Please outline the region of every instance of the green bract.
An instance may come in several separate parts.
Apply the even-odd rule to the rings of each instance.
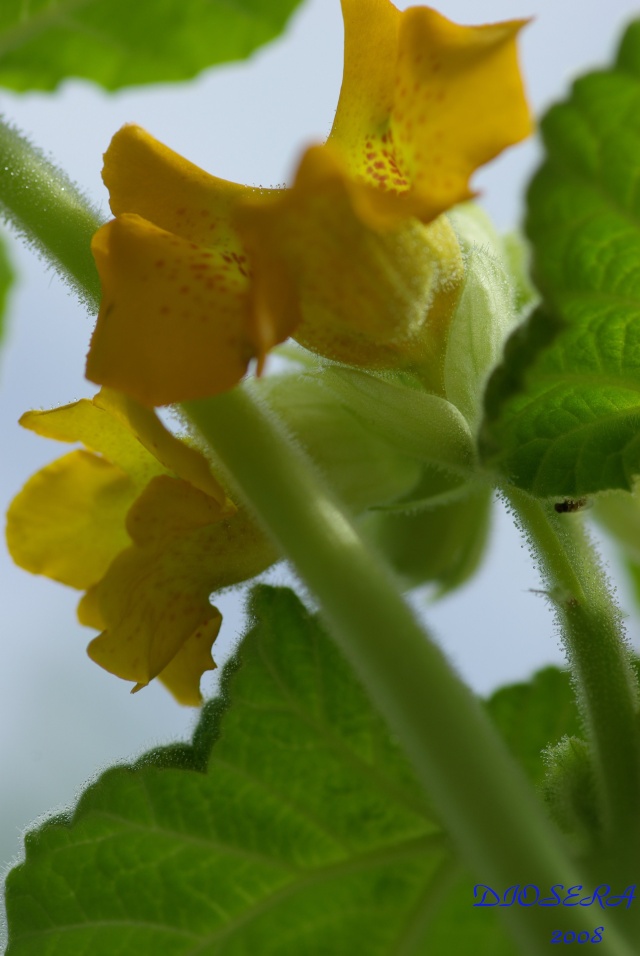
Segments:
[[[458,235],[465,259],[465,279],[460,301],[451,322],[445,359],[445,387],[447,397],[464,415],[474,436],[477,432],[482,414],[482,401],[487,380],[502,357],[504,345],[517,320],[517,308],[522,297],[516,290],[516,283],[510,273],[510,263],[503,244],[485,213],[477,206],[467,204],[454,210],[450,217]]]

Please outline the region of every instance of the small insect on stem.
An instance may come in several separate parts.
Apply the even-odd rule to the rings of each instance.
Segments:
[[[561,502],[555,502],[554,507],[555,511],[560,514],[573,513],[583,510],[591,505],[586,497],[581,498],[575,499],[566,498]]]

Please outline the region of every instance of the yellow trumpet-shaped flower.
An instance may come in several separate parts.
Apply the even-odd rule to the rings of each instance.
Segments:
[[[237,513],[201,453],[170,434],[152,411],[115,392],[104,389],[91,401],[85,399],[51,411],[25,413],[21,424],[39,434],[67,442],[81,442],[86,449],[72,451],[35,474],[15,498],[8,511],[7,540],[13,559],[22,567],[86,592],[79,605],[80,621],[103,632],[88,645],[91,658],[112,673],[134,682],[136,691],[157,675],[182,704],[197,705],[200,701],[199,683],[203,672],[215,667],[210,650],[221,625],[221,615],[208,599],[212,591],[256,574],[274,560],[270,548],[243,511]]]
[[[308,348],[353,365],[416,368],[435,390],[448,323],[462,284],[463,264],[456,238],[442,212],[472,195],[468,180],[475,169],[529,133],[531,125],[517,62],[516,36],[524,20],[479,27],[458,26],[427,7],[399,12],[389,0],[342,0],[345,29],[344,77],[336,117],[327,146],[312,148],[303,158],[293,190],[255,190],[210,176],[131,125],[116,134],[105,156],[104,177],[115,219],[96,233],[93,248],[103,288],[101,308],[88,357],[87,374],[91,380],[126,392],[148,406],[204,397],[229,389],[243,377],[252,358],[261,366],[269,349],[292,334]]]

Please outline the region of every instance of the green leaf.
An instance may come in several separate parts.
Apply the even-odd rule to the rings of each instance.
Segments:
[[[255,49],[279,35],[300,0],[140,0],[132,3],[128,0],[4,0],[0,6],[0,85],[15,90],[52,90],[66,77],[80,77],[91,80],[110,90],[138,84],[186,80],[212,64],[247,58]]]
[[[10,939],[7,956],[249,956],[354,956],[414,956],[450,952],[494,956],[516,956],[493,911],[472,909],[474,879],[459,867],[406,762],[331,641],[290,591],[261,587],[255,590],[251,609],[257,618],[236,659],[225,669],[222,697],[206,705],[192,744],[156,750],[133,767],[111,769],[83,795],[72,817],[54,819],[26,837],[26,861],[7,878],[7,905]],[[564,733],[570,722],[563,703],[569,680],[549,673],[531,686],[503,692],[488,707],[508,724],[512,745],[533,764],[547,732]]]
[[[553,107],[541,123],[547,158],[532,182],[528,197],[527,231],[533,245],[533,271],[543,298],[541,310],[510,341],[503,368],[495,374],[488,389],[482,446],[486,458],[521,488],[540,496],[576,497],[608,489],[631,487],[634,475],[640,473],[640,191],[636,188],[640,175],[640,21],[629,27],[614,68],[578,79],[567,102]]]

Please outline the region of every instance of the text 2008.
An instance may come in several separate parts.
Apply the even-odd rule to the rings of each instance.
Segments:
[[[564,933],[560,930],[554,931],[550,943],[571,943],[575,942],[582,943],[597,943],[601,941],[604,930],[604,926],[600,926],[595,929],[592,936],[588,931],[582,931],[577,934],[571,930]]]

